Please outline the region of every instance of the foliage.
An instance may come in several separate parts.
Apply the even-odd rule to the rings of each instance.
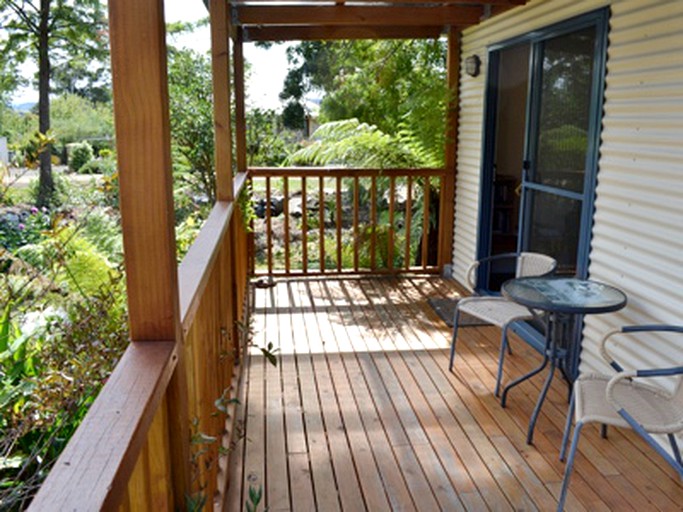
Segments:
[[[28,1],[0,0],[0,23],[6,36],[0,43],[0,55],[4,55],[2,68],[12,65],[18,66],[30,59],[36,61],[38,70],[37,77],[39,97],[38,120],[38,130],[45,134],[50,130],[50,82],[53,70],[59,67],[60,63],[67,62],[73,57],[85,59],[88,63],[104,59],[107,53],[106,28],[103,6],[100,0],[55,0],[51,2],[44,1],[37,3]],[[40,155],[40,181],[37,203],[40,207],[50,205],[54,189],[50,151]]]
[[[84,301],[67,301],[61,310],[45,309],[39,314],[40,320],[29,328],[28,317],[15,310],[18,318],[24,319],[20,326],[6,310],[0,321],[0,328],[12,333],[10,347],[0,357],[0,435],[0,449],[11,463],[0,469],[0,506],[4,509],[24,508],[77,427],[127,344],[126,319],[120,291],[121,281],[116,280]]]
[[[399,167],[408,167],[420,165],[419,157],[408,146],[401,144],[398,138],[384,133],[375,126],[362,123],[355,119],[331,122],[321,125],[312,136],[313,142],[294,153],[288,158],[287,163],[294,165],[339,165],[351,167],[369,167],[376,168]]]
[[[84,300],[96,293],[104,284],[110,280],[115,271],[114,266],[105,255],[98,251],[96,246],[84,236],[73,226],[61,225],[58,219],[53,222],[53,226],[45,238],[38,243],[25,245],[15,251],[17,257],[40,271],[65,293],[80,295]]]
[[[123,263],[123,243],[120,222],[120,217],[117,212],[109,208],[93,207],[82,219],[80,226],[80,232],[84,238],[92,244],[100,254],[105,256],[107,260],[116,265]]]
[[[247,157],[249,166],[280,166],[294,149],[296,144],[296,136],[294,132],[285,129],[282,119],[272,110],[266,110],[254,108],[246,111],[246,123]]]
[[[37,166],[41,154],[49,150],[50,145],[54,143],[54,139],[52,134],[49,130],[46,134],[34,130],[31,134],[18,144],[15,144],[13,148],[15,152],[13,163],[18,166],[32,169]]]
[[[102,157],[104,158],[96,158],[89,161],[85,164],[81,166],[78,172],[81,174],[100,174],[110,176],[117,172],[117,162],[112,158]]]
[[[19,143],[24,140],[29,138],[36,131],[35,128],[37,124],[37,116],[30,112],[18,112],[6,105],[0,103],[0,136],[4,136],[8,138],[8,144],[11,146]]]
[[[86,141],[78,143],[72,145],[69,151],[69,168],[73,171],[80,172],[82,167],[94,159],[94,153],[91,145]]]
[[[49,229],[52,223],[51,217],[45,208],[41,210],[33,206],[30,210],[24,210],[18,209],[6,211],[0,215],[0,246],[11,252],[24,245],[36,243],[41,239],[45,230]]]
[[[200,230],[203,219],[201,217],[198,213],[191,213],[181,223],[176,226],[176,238],[177,258],[179,262],[183,259],[187,252],[190,248]]]
[[[57,142],[62,145],[87,139],[99,138],[110,139],[114,136],[112,104],[96,103],[75,94],[64,94],[53,99],[51,105],[52,127]]]
[[[204,195],[211,204],[215,201],[213,110],[211,78],[211,66],[208,57],[191,50],[171,48],[169,52],[169,88],[171,133],[177,170],[176,175],[191,185],[194,193]]]
[[[408,40],[303,42],[288,49],[290,69],[281,94],[282,99],[300,103],[306,92],[320,90],[324,92],[320,113],[321,122],[357,118],[360,122],[377,126],[382,132],[395,135],[400,130],[409,129],[423,148],[442,163],[445,140],[445,107],[448,96],[445,75],[446,44],[444,40]]]
[[[16,64],[31,59],[38,62],[39,57],[36,51],[38,47],[38,40],[41,34],[48,37],[51,64],[54,69],[63,64],[65,68],[75,70],[82,67],[74,65],[74,59],[106,64],[107,49],[106,30],[106,20],[102,3],[98,0],[55,0],[44,9],[42,3],[30,2],[17,2],[9,0],[0,0],[0,21],[7,34],[6,38],[2,43],[2,54],[6,55],[9,63]],[[45,25],[41,26],[41,21],[48,21]]]
[[[16,220],[24,220],[23,239],[2,238],[13,241],[0,250],[0,303],[4,304],[0,316],[0,473],[0,508],[17,509],[25,507],[81,420],[127,344],[124,289],[122,274],[110,260],[120,261],[120,231],[115,218],[110,218],[104,209],[96,209],[76,221],[69,215],[34,209],[25,211],[16,208],[5,212],[1,219],[17,225]]]
[[[247,512],[256,512],[260,503],[262,499],[263,494],[263,490],[262,485],[256,488],[250,484],[248,492],[248,498],[245,504],[245,508]]]
[[[42,206],[41,208],[54,208],[62,206],[69,200],[73,187],[71,187],[67,179],[60,173],[54,173],[54,192],[50,199],[50,203],[46,206]],[[28,195],[32,203],[36,205],[39,201],[38,199],[40,192],[40,184],[38,180],[34,180],[29,183],[28,191]]]
[[[101,60],[94,61],[83,55],[74,55],[67,61],[60,62],[52,68],[52,91],[61,96],[74,96],[95,104],[107,105],[111,103],[111,75],[108,54],[103,54]]]
[[[253,186],[250,180],[243,189],[237,199],[238,203],[238,206],[242,216],[242,221],[247,232],[252,232],[252,223],[256,218],[256,214],[253,199]]]

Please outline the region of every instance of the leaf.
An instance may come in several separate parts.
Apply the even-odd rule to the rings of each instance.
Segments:
[[[247,510],[251,511],[255,511],[260,503],[262,498],[263,488],[260,484],[258,488],[250,485],[248,493],[249,496],[249,500],[246,505],[247,506]]]
[[[209,435],[202,432],[199,432],[192,437],[192,444],[210,444],[216,442],[217,438]]]
[[[261,347],[260,346],[260,350],[266,358],[270,364],[276,367],[278,362],[277,358],[275,354],[279,349],[277,348],[273,348],[273,345],[271,341],[265,348]]]
[[[11,302],[8,302],[3,312],[2,317],[0,317],[0,354],[7,351],[9,347],[11,327],[12,327],[10,318]]]

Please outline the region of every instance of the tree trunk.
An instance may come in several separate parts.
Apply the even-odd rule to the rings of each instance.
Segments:
[[[41,0],[40,7],[40,19],[38,39],[39,70],[38,77],[39,99],[38,107],[39,117],[39,130],[42,134],[46,134],[50,128],[50,101],[49,97],[50,87],[49,33],[50,9],[51,0]],[[54,193],[54,185],[51,162],[51,145],[47,145],[40,154],[39,159],[40,163],[39,190],[37,200],[38,206],[49,206],[52,201]]]

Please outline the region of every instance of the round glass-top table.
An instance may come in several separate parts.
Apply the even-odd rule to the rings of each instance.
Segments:
[[[532,444],[534,427],[554,375],[555,369],[559,367],[569,380],[565,370],[568,351],[568,345],[573,341],[564,335],[575,315],[596,314],[618,311],[626,305],[627,297],[623,292],[612,286],[595,281],[575,278],[545,277],[526,277],[509,280],[502,285],[501,291],[503,296],[510,300],[534,310],[542,310],[548,314],[548,318],[543,362],[538,368],[508,384],[503,391],[501,404],[505,407],[508,392],[512,388],[539,373],[550,363],[550,372],[543,387],[530,421],[526,443]]]
[[[594,281],[572,278],[526,277],[509,280],[502,285],[502,294],[507,298],[530,308],[569,314],[593,314],[617,311],[626,305],[627,297],[623,292],[609,285]]]

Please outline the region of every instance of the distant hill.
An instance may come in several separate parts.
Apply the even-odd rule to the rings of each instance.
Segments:
[[[34,102],[24,102],[26,103],[14,104],[13,103],[12,107],[15,111],[20,112],[28,112],[37,104]]]

